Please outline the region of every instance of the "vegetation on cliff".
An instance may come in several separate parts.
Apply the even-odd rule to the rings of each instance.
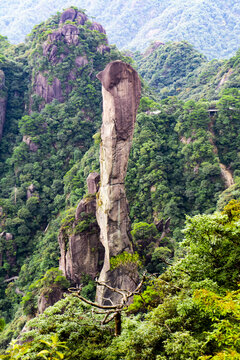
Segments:
[[[99,154],[101,111],[101,91],[96,75],[109,61],[125,57],[113,46],[109,46],[103,28],[87,19],[83,11],[73,8],[64,15],[59,13],[33,29],[27,43],[12,47],[4,37],[0,38],[0,68],[5,74],[8,99],[5,125],[0,147],[0,318],[1,357],[7,359],[39,359],[43,355],[47,358],[81,359],[136,360],[144,358],[152,360],[221,359],[236,359],[240,357],[239,332],[239,283],[240,163],[238,147],[240,130],[239,52],[229,60],[209,62],[186,42],[161,45],[143,57],[138,53],[135,58],[143,78],[143,96],[140,103],[127,173],[126,186],[131,222],[135,264],[140,268],[140,279],[145,268],[149,272],[142,296],[136,296],[123,320],[122,335],[114,339],[111,323],[104,327],[99,324],[100,314],[91,315],[91,308],[72,295],[64,294],[69,284],[58,269],[60,253],[58,239],[60,229],[64,228],[66,249],[69,245],[68,238],[75,221],[75,232],[87,231],[95,220],[82,211],[78,225],[75,217],[77,204],[84,196],[88,199],[86,179],[90,172],[99,171]],[[82,295],[93,299],[95,288],[94,283],[86,274],[82,274]],[[54,298],[59,291],[62,299],[44,311],[43,300]],[[30,341],[9,345],[10,339],[16,339],[25,323],[32,317],[20,339]],[[116,263],[125,261],[124,257],[115,259]]]

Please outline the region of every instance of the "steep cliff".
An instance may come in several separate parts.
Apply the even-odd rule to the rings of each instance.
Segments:
[[[139,103],[141,91],[141,86],[139,78],[135,70],[129,65],[120,61],[116,61],[107,65],[105,69],[97,75],[102,84],[103,104],[103,121],[101,131],[100,168],[101,179],[99,192],[97,194],[97,219],[100,229],[100,239],[105,249],[105,253],[104,264],[100,275],[99,280],[105,282],[114,287],[129,289],[134,288],[134,282],[129,273],[123,269],[110,270],[110,259],[126,251],[132,253],[132,248],[129,236],[129,228],[128,207],[124,184],[127,168],[137,110]],[[112,301],[118,301],[118,294],[110,294],[106,288],[98,286],[96,298],[99,303],[104,303],[106,297],[111,297]]]
[[[104,249],[99,239],[100,230],[96,220],[96,199],[95,195],[96,191],[96,178],[99,182],[99,175],[94,173],[89,175],[88,180],[88,197],[80,201],[76,209],[75,216],[69,220],[64,222],[60,230],[58,238],[61,254],[59,268],[70,282],[76,285],[80,285],[84,276],[89,276],[93,279],[97,276],[101,269],[104,257]]]

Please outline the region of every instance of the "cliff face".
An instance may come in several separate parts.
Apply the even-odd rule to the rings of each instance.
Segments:
[[[5,91],[5,76],[3,71],[1,69],[0,71],[0,141],[2,136],[4,123],[5,121],[6,109],[7,99],[7,95]]]
[[[73,223],[66,226],[62,226],[58,239],[60,247],[61,255],[59,266],[59,268],[70,282],[77,285],[81,284],[81,278],[85,275],[89,275],[93,279],[97,276],[100,271],[104,256],[104,249],[99,240],[100,231],[96,219],[96,199],[94,194],[96,191],[96,187],[99,180],[99,174],[93,173],[89,175],[87,182],[89,195],[88,198],[82,199],[77,206]]]
[[[97,195],[97,219],[100,229],[100,239],[105,249],[105,255],[104,264],[100,276],[99,281],[107,282],[111,286],[130,290],[134,286],[134,282],[126,271],[117,269],[110,271],[110,259],[120,254],[125,251],[131,253],[132,249],[129,234],[129,228],[128,207],[124,184],[127,168],[128,159],[131,146],[137,109],[139,104],[141,90],[141,86],[139,78],[136,72],[131,66],[120,61],[116,61],[107,65],[104,71],[100,72],[97,77],[102,82],[103,106],[103,119],[101,131],[100,167],[101,179],[101,183],[99,191]],[[117,294],[108,294],[108,291],[102,287],[98,287],[97,292],[97,300],[100,304],[104,302],[103,298],[110,296],[115,302],[119,299]]]

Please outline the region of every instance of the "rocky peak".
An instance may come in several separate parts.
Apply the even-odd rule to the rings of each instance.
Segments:
[[[84,25],[84,24],[87,20],[87,16],[84,14],[80,12],[75,9],[71,8],[67,9],[62,13],[60,20],[60,24],[64,23],[68,20],[73,22],[75,21],[80,25]]]
[[[76,55],[73,64],[76,65],[67,71],[65,81],[61,80],[61,76],[57,77],[55,70],[51,75],[51,79],[49,82],[49,77],[52,66],[59,66],[63,61],[67,62],[67,58],[73,53],[72,46],[82,46],[80,33],[87,30],[85,29],[95,30],[106,35],[106,32],[100,24],[94,22],[83,27],[88,19],[85,14],[73,8],[69,8],[62,13],[59,23],[55,29],[51,29],[51,32],[47,35],[47,39],[41,45],[43,50],[42,55],[47,58],[49,65],[45,65],[46,69],[39,71],[35,71],[34,89],[34,93],[43,99],[42,103],[38,106],[38,110],[40,110],[48,103],[49,103],[55,99],[62,103],[72,90],[72,86],[69,84],[69,80],[74,81],[77,76],[76,74],[79,69],[87,65],[89,61],[85,52],[81,50],[80,54]],[[100,40],[96,47],[95,51],[103,54],[110,51],[110,49],[107,45],[107,39],[103,40]],[[30,106],[32,109],[32,100]],[[72,65],[72,58],[70,62]]]
[[[132,140],[137,109],[139,104],[141,91],[141,84],[137,72],[129,65],[121,61],[115,61],[108,64],[104,70],[96,76],[102,82],[103,105],[103,120],[101,130],[100,166],[101,182],[100,188],[97,194],[97,219],[100,229],[100,239],[105,249],[105,256],[104,263],[99,280],[109,284],[113,287],[123,288],[130,290],[134,289],[135,284],[128,272],[121,269],[110,270],[110,259],[126,251],[132,254],[132,247],[129,235],[130,226],[128,214],[128,205],[125,192],[124,181],[126,174],[128,161]],[[98,286],[97,293],[97,300],[100,304],[105,302],[104,298],[111,297],[111,301],[118,302],[118,294],[109,294],[107,289]]]

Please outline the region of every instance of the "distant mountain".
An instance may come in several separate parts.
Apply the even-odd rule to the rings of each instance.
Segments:
[[[110,42],[115,43],[120,48],[127,48],[133,50],[143,50],[151,41],[156,40],[163,42],[187,40],[210,59],[231,57],[236,51],[239,45],[240,29],[240,5],[238,0],[188,0],[184,1],[178,0],[131,0],[127,2],[122,0],[74,0],[54,0],[50,1],[44,0],[0,0],[0,24],[1,34],[7,36],[11,42],[17,43],[23,41],[25,36],[29,33],[34,25],[46,19],[52,14],[70,6],[75,5],[86,9],[89,16],[95,16],[97,21],[101,22],[106,29]]]
[[[176,96],[183,100],[193,99],[196,100],[203,98],[210,100],[218,100],[223,89],[233,87],[238,89],[240,78],[240,51],[238,50],[234,56],[227,60],[213,60],[209,61],[190,44],[185,41],[164,44],[157,42],[153,43],[145,52],[141,54],[137,52],[132,55],[137,63],[137,69],[141,75],[148,84],[155,92],[159,98],[165,98],[169,96]]]

